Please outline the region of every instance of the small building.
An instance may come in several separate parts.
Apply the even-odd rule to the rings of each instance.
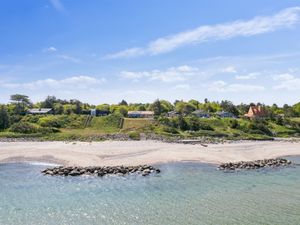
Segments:
[[[236,116],[232,113],[231,112],[221,111],[222,112],[218,112],[215,114],[221,118],[237,118],[237,116]]]
[[[209,113],[208,113],[203,110],[194,110],[196,111],[192,112],[192,114],[200,118],[209,118],[210,117]]]
[[[250,106],[247,114],[244,114],[244,116],[250,118],[250,119],[261,118],[265,117],[267,114],[266,112],[261,105],[257,105],[259,106]]]
[[[106,116],[110,114],[110,112],[106,110],[91,109],[90,111],[90,115],[93,116]]]
[[[170,111],[168,112],[167,112],[166,116],[172,118],[177,116],[180,114],[176,111]]]
[[[154,116],[154,112],[152,111],[128,111],[128,117],[131,118],[153,118]]]
[[[42,114],[53,114],[54,112],[52,108],[33,108],[31,109],[30,109],[26,112],[29,114],[39,115]]]

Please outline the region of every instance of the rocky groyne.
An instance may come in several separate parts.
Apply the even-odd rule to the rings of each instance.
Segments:
[[[100,177],[108,175],[113,175],[122,176],[132,174],[139,174],[143,176],[147,176],[151,174],[152,173],[160,173],[160,170],[149,165],[140,165],[138,166],[110,166],[96,167],[98,166],[84,167],[71,166],[67,167],[61,166],[52,168],[48,168],[42,171],[43,175],[60,176],[78,176],[87,175],[100,176]]]
[[[289,160],[282,158],[277,158],[275,159],[268,159],[252,161],[247,161],[233,162],[220,164],[218,168],[220,170],[232,170],[230,171],[239,170],[243,170],[248,169],[246,170],[254,169],[258,169],[268,167],[273,167],[286,166],[291,164],[292,162]]]

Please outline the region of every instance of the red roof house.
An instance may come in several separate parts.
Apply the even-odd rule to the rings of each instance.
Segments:
[[[256,118],[265,117],[266,115],[266,113],[262,106],[258,105],[259,106],[250,106],[250,107],[247,114],[243,115],[251,119]]]

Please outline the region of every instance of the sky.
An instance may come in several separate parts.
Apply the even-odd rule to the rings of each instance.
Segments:
[[[240,0],[200,0],[99,0],[0,0],[0,104],[9,102],[10,95],[18,93],[28,95],[33,102],[40,101],[50,94],[62,99],[76,99],[93,104],[108,103],[117,103],[124,99],[129,102],[151,102],[158,98],[171,101],[195,99],[202,102],[206,98],[213,101],[229,100],[237,104],[255,102],[282,105],[286,103],[293,104],[300,101],[300,0]]]

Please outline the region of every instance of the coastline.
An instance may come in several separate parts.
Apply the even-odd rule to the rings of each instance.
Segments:
[[[178,162],[195,162],[213,164],[242,161],[247,161],[288,156],[295,156],[300,155],[300,142],[296,142],[283,140],[275,141],[244,141],[220,144],[208,144],[207,147],[199,144],[189,144],[167,143],[156,141],[114,141],[92,142],[0,142],[0,163],[35,162],[44,162],[58,164],[68,166],[113,166],[124,165],[131,166],[145,164],[152,164],[150,165]]]

